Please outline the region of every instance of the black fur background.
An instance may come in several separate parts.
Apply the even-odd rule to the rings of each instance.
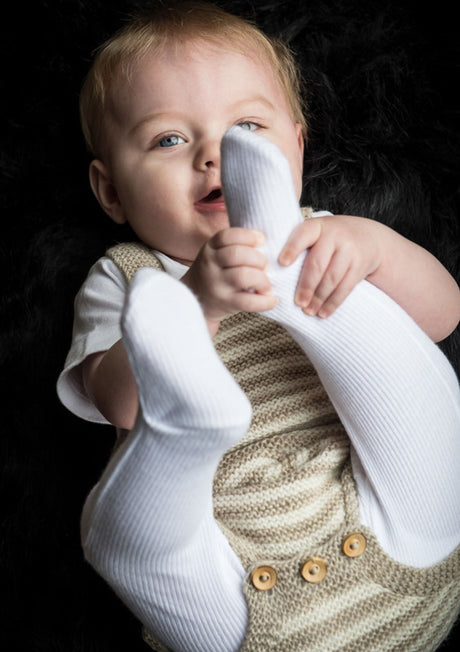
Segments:
[[[127,12],[144,3],[124,0],[38,0],[12,4],[1,14],[2,79],[1,228],[1,344],[3,420],[0,439],[2,464],[0,582],[7,606],[0,627],[0,648],[6,652],[134,652],[149,649],[140,641],[138,624],[84,562],[79,545],[79,514],[84,498],[102,469],[113,441],[111,429],[83,423],[61,407],[55,395],[55,382],[66,355],[71,331],[73,298],[93,261],[124,234],[102,214],[90,193],[87,178],[88,160],[79,129],[77,103],[79,88],[94,47],[120,25]],[[459,279],[459,220],[460,106],[458,95],[460,56],[453,3],[422,3],[405,0],[298,0],[234,1],[219,3],[258,22],[265,30],[283,35],[298,53],[310,106],[310,132],[305,164],[305,202],[336,212],[364,215],[383,221],[434,252]],[[459,331],[443,345],[456,368],[460,369]],[[452,641],[441,649],[454,649]]]

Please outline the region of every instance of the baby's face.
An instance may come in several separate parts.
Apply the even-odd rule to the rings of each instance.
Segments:
[[[258,58],[220,49],[214,45],[199,42],[187,44],[176,51],[168,49],[160,56],[148,55],[135,67],[129,83],[119,83],[115,93],[115,106],[109,117],[108,130],[110,145],[109,172],[115,191],[116,210],[110,216],[118,222],[127,220],[143,242],[186,264],[191,264],[204,243],[218,231],[228,227],[228,217],[221,192],[220,163],[220,143],[225,132],[233,125],[251,123],[251,128],[277,145],[289,160],[296,189],[300,198],[302,179],[303,142],[300,125],[294,123],[288,104],[270,67]]]

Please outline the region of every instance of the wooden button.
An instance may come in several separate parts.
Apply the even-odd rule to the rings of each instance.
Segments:
[[[252,572],[251,579],[254,586],[257,590],[262,591],[266,591],[272,589],[276,585],[277,581],[277,575],[275,569],[269,566],[259,566]]]
[[[303,579],[310,583],[318,583],[322,581],[327,573],[327,568],[326,564],[324,560],[318,557],[312,557],[307,560],[302,567],[301,572]]]
[[[342,546],[343,551],[348,557],[355,558],[360,556],[364,553],[367,544],[366,539],[363,534],[358,532],[354,532],[347,536],[344,540]]]

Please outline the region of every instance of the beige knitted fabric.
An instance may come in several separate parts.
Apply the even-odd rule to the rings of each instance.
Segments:
[[[258,314],[240,313],[224,320],[214,340],[217,351],[253,404],[253,421],[246,436],[222,458],[214,480],[215,517],[248,572],[244,587],[249,609],[249,626],[241,652],[339,652],[366,652],[373,651],[428,652],[436,649],[447,634],[460,610],[460,551],[433,568],[422,570],[407,567],[392,560],[380,547],[372,533],[360,524],[355,484],[351,473],[348,438],[313,368],[299,347],[282,327]],[[131,280],[138,268],[148,266],[162,268],[153,253],[141,244],[131,243],[110,249],[108,254]],[[276,582],[270,590],[258,590],[252,582],[252,570],[264,565],[276,573]],[[343,542],[353,531],[362,534],[367,547],[359,557],[350,557],[342,550]],[[313,558],[315,568],[324,567],[327,575],[319,582],[306,581],[301,573],[304,563]],[[152,634],[144,630],[144,640],[158,652],[167,650]]]

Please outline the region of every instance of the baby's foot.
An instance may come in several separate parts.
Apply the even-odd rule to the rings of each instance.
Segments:
[[[202,432],[209,438],[213,431],[217,437],[228,438],[224,450],[240,439],[250,425],[251,409],[246,396],[218,357],[208,332],[202,311],[197,300],[184,284],[157,270],[143,269],[135,275],[125,306],[122,319],[123,340],[138,387],[141,408],[144,421],[157,432],[174,435],[183,433],[195,436]]]
[[[267,315],[281,322],[285,321],[283,314],[284,310],[301,312],[294,303],[295,290],[304,258],[302,254],[290,267],[283,267],[278,262],[278,256],[292,231],[303,219],[295,191],[289,163],[277,146],[265,138],[238,127],[232,127],[225,135],[222,141],[222,185],[231,225],[255,229],[265,233],[266,241],[261,250],[266,256],[269,264],[268,275],[272,283],[275,295],[280,299],[279,304]]]

